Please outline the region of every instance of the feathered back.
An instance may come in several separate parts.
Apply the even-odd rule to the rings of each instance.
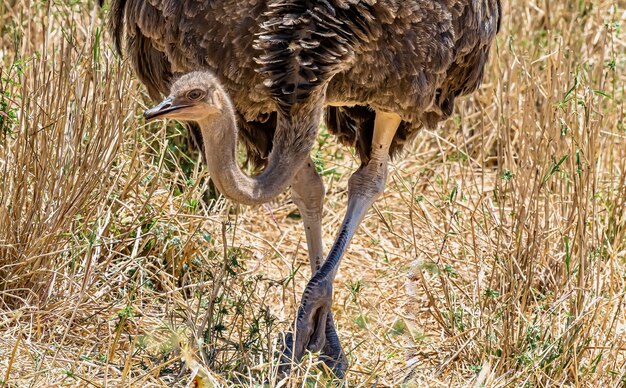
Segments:
[[[456,97],[473,91],[480,83],[491,45],[499,28],[501,9],[499,0],[111,0],[110,24],[117,47],[128,55],[136,73],[155,101],[168,93],[170,81],[178,74],[201,69],[211,69],[225,86],[235,104],[241,129],[240,134],[255,165],[262,165],[277,142],[277,137],[284,136],[281,145],[311,143],[316,128],[295,126],[291,119],[305,105],[321,105],[327,100],[397,113],[404,119],[390,150],[394,153],[424,125],[432,127],[452,114]],[[369,111],[364,118],[353,109],[328,108],[327,119],[331,130],[347,143],[356,144],[360,154],[367,156],[368,150],[359,146],[366,143],[373,112]],[[292,126],[290,134],[275,130],[280,125]]]
[[[259,70],[265,77],[265,85],[281,110],[288,112],[292,105],[305,101],[337,73],[348,68],[353,61],[355,47],[360,41],[365,40],[371,35],[370,24],[375,23],[371,6],[366,2],[360,2],[340,0],[317,1],[305,0],[290,0],[288,1],[272,1],[269,10],[265,13],[260,36],[256,42],[256,46],[262,53],[258,58]]]

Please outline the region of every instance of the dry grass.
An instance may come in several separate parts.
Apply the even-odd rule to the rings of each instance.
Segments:
[[[352,365],[345,385],[472,386],[625,386],[626,380],[626,127],[624,112],[626,72],[625,8],[607,1],[545,2],[540,3],[506,2],[505,19],[481,91],[459,103],[456,116],[435,132],[424,132],[409,152],[393,164],[387,191],[370,213],[343,262],[335,288],[335,317]],[[267,207],[243,208],[212,197],[205,171],[186,147],[185,132],[176,124],[145,126],[137,114],[147,100],[127,65],[114,55],[100,13],[93,3],[47,3],[0,0],[0,171],[0,381],[2,386],[185,386],[201,380],[209,385],[276,385],[274,358],[278,334],[288,327],[309,274],[303,235],[295,208],[286,194]],[[328,186],[325,237],[329,245],[345,208],[347,178],[356,165],[354,156],[323,133],[319,141],[319,167]],[[328,376],[310,359],[304,360],[293,385],[329,385]]]

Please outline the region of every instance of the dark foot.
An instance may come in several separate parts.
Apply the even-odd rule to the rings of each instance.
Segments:
[[[347,368],[347,360],[339,342],[330,310],[332,302],[332,283],[323,276],[314,276],[305,289],[299,309],[295,324],[295,341],[293,333],[287,333],[285,339],[281,371],[287,375],[292,361],[299,362],[307,349],[313,353],[320,352],[324,355],[319,358],[339,377],[342,378]]]
[[[334,374],[337,378],[342,379],[345,377],[345,373],[348,367],[348,361],[339,341],[336,331],[331,313],[329,313],[326,322],[325,336],[326,341],[319,358]],[[278,371],[283,375],[289,375],[292,361],[298,362],[300,358],[293,358],[294,348],[293,334],[290,332],[285,335],[283,351],[281,358],[281,366]]]
[[[340,379],[344,379],[348,364],[348,360],[341,346],[334,324],[332,314],[329,314],[326,323],[326,343],[320,356],[320,360],[324,362],[330,370],[332,370],[336,377]]]

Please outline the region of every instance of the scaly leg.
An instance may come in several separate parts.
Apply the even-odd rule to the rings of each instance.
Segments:
[[[304,291],[295,326],[295,340],[293,344],[293,353],[287,352],[286,357],[292,356],[296,360],[300,360],[306,350],[319,351],[325,344],[331,344],[335,348],[341,349],[337,336],[327,332],[329,314],[332,303],[332,286],[342,257],[360,223],[371,206],[384,190],[387,174],[387,167],[389,148],[401,120],[397,114],[376,111],[371,157],[368,165],[363,165],[349,178],[348,205],[347,210],[339,232],[331,250],[326,260],[310,281]],[[331,351],[333,369],[338,376],[343,376],[348,365],[339,358],[343,352]],[[292,345],[288,340],[287,345]]]
[[[323,204],[325,191],[321,177],[317,173],[313,163],[310,159],[307,164],[302,167],[296,175],[292,184],[292,199],[298,208],[304,224],[312,277],[321,266],[324,255],[321,224],[323,212]],[[347,368],[347,359],[339,343],[331,312],[329,312],[326,323],[325,335],[326,343],[319,343],[313,347],[321,350],[324,355],[323,360],[331,369],[339,369],[343,371]],[[293,342],[292,334],[287,334],[284,358],[290,361]],[[324,338],[317,339],[323,342]]]
[[[294,203],[298,208],[301,215],[305,230],[309,259],[311,267],[312,275],[321,267],[324,254],[321,225],[325,192],[323,181],[316,171],[313,163],[311,159],[296,173],[292,186],[292,199]]]

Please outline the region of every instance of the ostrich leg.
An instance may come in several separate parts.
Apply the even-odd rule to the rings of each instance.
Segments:
[[[292,184],[292,199],[300,211],[305,230],[312,277],[320,269],[324,255],[321,224],[323,212],[323,204],[325,191],[321,177],[317,173],[313,163],[310,159],[297,173]],[[343,374],[347,368],[347,359],[339,343],[331,312],[329,312],[326,322],[326,328],[323,336],[316,338],[316,344],[311,346],[311,350],[322,350],[323,355],[322,359],[330,368],[334,370],[336,375],[343,377]],[[284,357],[286,362],[290,362],[293,343],[293,337],[290,332],[286,337]]]
[[[389,147],[402,118],[395,114],[377,111],[376,114],[372,144],[371,159],[367,165],[361,165],[357,171],[349,178],[348,205],[347,210],[337,237],[326,260],[310,281],[304,291],[300,307],[297,314],[295,326],[295,341],[290,342],[291,336],[287,337],[286,345],[291,348],[286,352],[286,356],[299,360],[306,350],[315,351],[321,350],[321,346],[332,344],[333,349],[324,349],[329,351],[327,355],[332,358],[330,365],[335,364],[333,368],[338,377],[343,375],[347,366],[344,355],[334,330],[330,333],[326,328],[333,327],[330,312],[332,301],[332,286],[342,257],[360,223],[371,206],[384,190],[387,174],[387,167]]]
[[[324,253],[321,224],[325,191],[322,179],[317,173],[311,158],[295,175],[292,185],[292,199],[298,208],[301,215],[305,230],[309,259],[311,267],[312,275],[321,267]]]

